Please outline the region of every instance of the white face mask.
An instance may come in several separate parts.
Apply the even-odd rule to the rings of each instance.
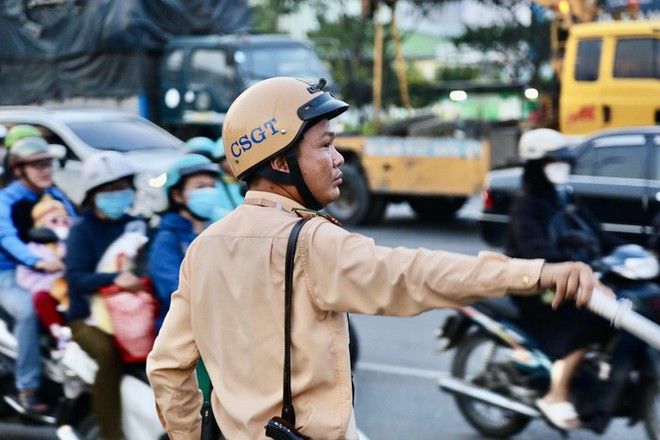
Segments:
[[[566,162],[553,162],[544,166],[543,170],[548,180],[555,185],[567,184],[570,173],[570,164]]]
[[[68,227],[52,227],[53,230],[59,239],[59,240],[63,241],[67,239],[69,232],[70,228]]]

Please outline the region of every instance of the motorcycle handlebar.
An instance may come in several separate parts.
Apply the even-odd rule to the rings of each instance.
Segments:
[[[617,328],[621,328],[629,332],[644,341],[657,350],[660,350],[660,325],[632,310],[632,301],[625,299],[618,300],[607,295],[599,289],[594,289],[587,308],[594,313],[609,320],[612,325]]]

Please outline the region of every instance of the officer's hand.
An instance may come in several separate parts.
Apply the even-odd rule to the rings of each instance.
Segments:
[[[144,289],[143,284],[140,278],[129,272],[121,272],[112,282],[126,291],[135,292]]]
[[[597,279],[591,268],[586,264],[577,262],[568,262],[566,263],[545,263],[542,268],[539,283],[539,287],[555,291],[555,295],[553,299],[552,306],[555,310],[565,299],[576,299],[578,307],[582,307],[587,305],[591,297],[594,287],[611,296],[615,294],[608,288],[600,283]]]
[[[60,272],[65,270],[65,266],[61,259],[57,258],[52,258],[50,259],[44,259],[40,260],[34,265],[35,269],[45,272],[50,273],[55,273]]]

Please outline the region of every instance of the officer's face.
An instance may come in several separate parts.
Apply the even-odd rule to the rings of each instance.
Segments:
[[[298,148],[298,162],[305,181],[311,192],[318,202],[324,206],[336,200],[340,195],[339,186],[342,182],[342,173],[338,167],[344,163],[344,157],[334,148],[335,133],[328,120],[322,120],[307,131]]]

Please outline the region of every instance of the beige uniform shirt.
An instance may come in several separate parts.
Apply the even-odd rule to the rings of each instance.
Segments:
[[[202,357],[214,386],[212,401],[215,416],[226,438],[233,440],[265,438],[264,426],[269,418],[281,415],[284,344],[284,282],[286,245],[290,231],[299,218],[289,210],[301,206],[292,200],[271,193],[248,191],[245,204],[205,230],[191,245],[181,266],[179,288],[172,296],[171,307],[147,363],[148,375],[168,432],[172,439],[199,439],[202,396],[194,373],[198,358]],[[349,232],[319,216],[306,223],[300,234],[295,257],[292,322],[292,396],[300,431],[316,439],[358,439],[352,404],[352,391],[348,344],[347,313],[411,316],[435,308],[460,306],[484,297],[499,297],[509,291],[534,292],[543,260],[518,260],[490,252],[482,252],[477,257],[439,251],[376,246],[371,238]]]

